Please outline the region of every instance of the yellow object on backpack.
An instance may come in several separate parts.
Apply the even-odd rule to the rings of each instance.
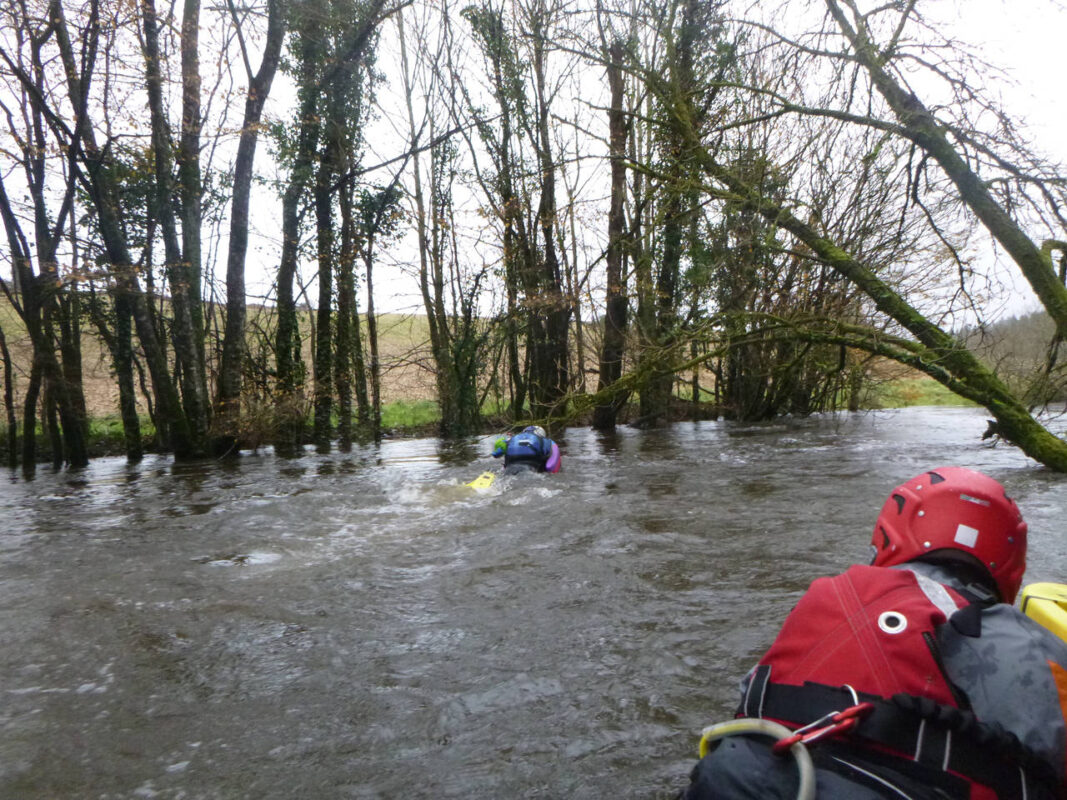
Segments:
[[[1021,592],[1021,610],[1028,616],[1061,638],[1067,641],[1067,585],[1057,583],[1044,582],[1027,585]]]

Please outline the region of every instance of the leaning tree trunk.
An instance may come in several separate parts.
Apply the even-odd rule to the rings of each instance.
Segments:
[[[870,75],[876,87],[889,104],[904,130],[905,135],[934,159],[957,187],[960,199],[973,211],[990,233],[1017,264],[1052,319],[1061,338],[1067,338],[1067,288],[1057,278],[1050,256],[1031,240],[993,195],[988,184],[976,174],[949,139],[946,129],[916,96],[898,83],[884,67],[885,57],[871,40],[861,20],[857,27],[852,26],[836,0],[825,0],[829,10],[854,51],[854,56]]]
[[[987,408],[996,420],[1002,435],[1040,463],[1062,472],[1067,472],[1067,443],[1042,426],[1001,380],[958,340],[925,317],[866,265],[811,225],[802,221],[725,165],[719,163],[701,139],[699,124],[700,114],[690,93],[653,79],[652,85],[668,113],[665,121],[690,153],[693,162],[711,182],[704,190],[763,217],[807,246],[815,257],[870,298],[877,310],[899,324],[915,338],[910,340],[836,323],[839,332],[821,339],[826,342],[861,349],[898,360],[930,375],[950,390]],[[826,0],[835,9],[834,0]]]
[[[1002,436],[1017,445],[1030,457],[1058,471],[1067,472],[1067,442],[1054,435],[1033,418],[1025,406],[992,371],[954,337],[931,322],[867,267],[839,246],[774,202],[754,191],[723,167],[708,157],[705,151],[699,151],[707,173],[729,189],[735,200],[739,197],[745,207],[762,215],[806,244],[816,256],[836,272],[862,290],[874,303],[877,309],[900,324],[915,337],[916,343],[900,343],[897,358],[933,377],[952,391],[987,408],[996,420]],[[683,113],[675,121],[692,134],[696,134]]]

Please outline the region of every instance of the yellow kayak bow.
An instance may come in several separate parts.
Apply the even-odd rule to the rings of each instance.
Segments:
[[[1028,616],[1061,638],[1067,641],[1067,584],[1044,582],[1031,584],[1023,588],[1021,595],[1021,610]]]
[[[487,471],[482,473],[473,480],[465,485],[474,489],[487,489],[492,487],[497,477],[497,473],[491,471]]]

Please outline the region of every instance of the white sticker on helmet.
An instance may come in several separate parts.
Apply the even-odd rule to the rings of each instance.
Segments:
[[[979,530],[963,524],[959,524],[957,528],[954,540],[956,543],[973,548],[977,541]]]
[[[961,494],[959,499],[969,502],[988,507],[991,505],[991,502],[988,500],[971,496],[966,494]]]

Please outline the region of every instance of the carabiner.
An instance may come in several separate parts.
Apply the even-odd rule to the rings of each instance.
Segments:
[[[839,711],[829,713],[815,721],[796,729],[792,734],[777,741],[772,747],[772,752],[776,755],[784,755],[791,746],[799,742],[808,745],[827,736],[845,733],[851,730],[858,724],[860,719],[874,710],[874,705],[869,702],[862,702]]]

